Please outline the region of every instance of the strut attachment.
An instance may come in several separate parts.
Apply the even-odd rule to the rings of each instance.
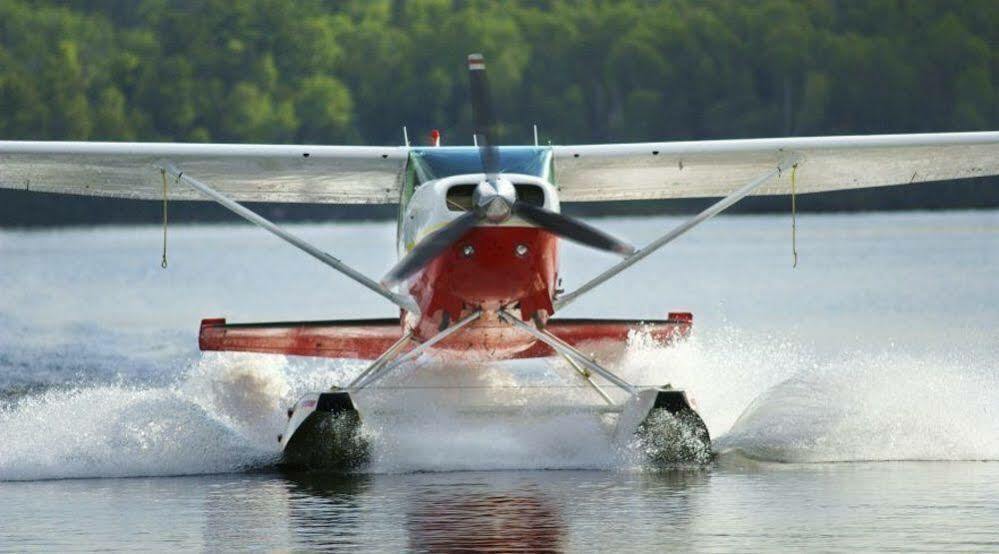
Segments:
[[[463,318],[450,327],[442,331],[389,364],[384,364],[379,368],[364,372],[367,374],[351,383],[350,388],[351,392],[356,392],[377,381],[409,360],[414,359],[434,345],[461,329],[481,316],[482,311],[476,311]],[[396,345],[389,349],[394,349]]]
[[[347,386],[348,390],[354,388],[372,373],[379,370],[387,364],[391,362],[398,352],[408,344],[412,337],[412,330],[403,335],[400,339],[391,346],[378,358],[373,362]]]
[[[583,368],[571,357],[561,353],[560,354],[586,383],[590,385],[601,398],[610,406],[615,406],[615,402],[613,400],[592,378],[590,373]]]
[[[548,332],[537,329],[502,310],[498,312],[499,317],[508,323],[534,336],[564,356],[571,357],[579,363],[631,395],[636,393],[635,387],[600,365],[594,360],[577,349]]]

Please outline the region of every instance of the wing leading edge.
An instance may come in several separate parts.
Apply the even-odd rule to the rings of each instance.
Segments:
[[[183,171],[210,183],[218,190],[236,201],[357,204],[370,203],[395,203],[399,202],[401,177],[409,150],[405,147],[245,145],[235,144],[132,143],[0,141],[0,188],[132,199],[163,199],[163,179],[158,167],[164,162],[170,162]],[[174,184],[170,178],[168,192],[170,200],[210,200],[192,188]]]
[[[805,193],[986,176],[999,174],[999,132],[844,136],[561,146],[552,147],[560,199],[566,202],[709,197],[725,197],[747,182],[773,169],[779,162],[796,158],[795,191]],[[155,200],[163,198],[163,180],[158,167],[166,161],[237,201],[356,204],[398,202],[409,147],[253,145],[242,144],[125,143],[0,141],[0,188],[122,198]],[[752,194],[762,195],[790,194],[791,176],[770,181]],[[170,200],[209,200],[196,190],[168,182]]]
[[[999,132],[973,132],[891,135],[841,136],[562,146],[552,147],[561,202],[714,197],[727,196],[747,182],[769,171],[784,159],[798,159],[798,167],[795,173],[795,192],[807,193],[985,176],[999,174]],[[753,193],[757,195],[791,194],[791,176],[785,175],[766,184]]]

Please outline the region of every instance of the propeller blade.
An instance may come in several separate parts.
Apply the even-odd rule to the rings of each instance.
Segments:
[[[474,128],[474,132],[479,149],[483,170],[486,175],[486,180],[495,186],[495,180],[500,168],[499,151],[495,140],[494,129],[494,119],[483,54],[469,54],[468,60],[470,91]]]
[[[547,230],[560,237],[595,248],[616,253],[627,256],[633,254],[636,249],[631,245],[579,220],[520,201],[514,203],[514,213],[523,218]]]
[[[390,288],[403,281],[441,254],[451,245],[458,240],[478,222],[479,216],[475,212],[469,211],[423,239],[386,274],[381,283],[385,288]]]

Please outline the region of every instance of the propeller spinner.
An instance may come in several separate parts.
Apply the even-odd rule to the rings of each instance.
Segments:
[[[382,283],[389,288],[406,279],[438,256],[480,222],[499,224],[515,215],[562,238],[574,241],[591,247],[628,256],[636,251],[633,246],[579,220],[518,200],[515,187],[510,181],[500,176],[500,151],[495,141],[493,113],[486,74],[484,57],[480,54],[469,54],[468,63],[474,131],[485,178],[474,190],[472,209],[422,240],[388,272]]]

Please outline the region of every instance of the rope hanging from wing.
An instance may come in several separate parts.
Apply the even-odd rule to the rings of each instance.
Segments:
[[[168,267],[167,254],[167,239],[168,217],[168,186],[165,169],[160,169],[163,183],[163,236],[161,266],[164,270]]]
[[[798,261],[798,254],[796,244],[796,172],[798,165],[796,162],[792,167],[791,178],[791,198],[792,232],[792,245],[793,263],[792,268],[796,268]]]

